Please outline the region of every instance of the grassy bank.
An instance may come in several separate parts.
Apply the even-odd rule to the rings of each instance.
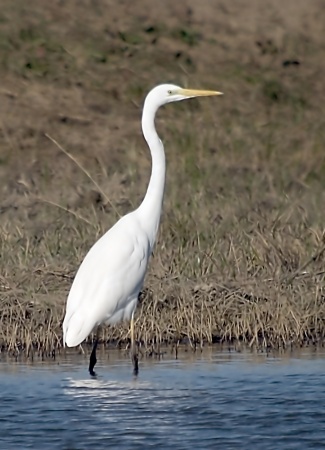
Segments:
[[[137,339],[150,347],[151,342],[189,342],[193,345],[216,341],[243,340],[251,345],[276,346],[298,345],[323,342],[325,330],[324,273],[325,176],[324,53],[322,27],[325,19],[321,1],[310,4],[292,0],[281,6],[274,2],[229,5],[226,1],[215,2],[207,0],[200,7],[194,0],[185,8],[168,1],[161,6],[139,0],[130,7],[110,1],[44,5],[40,0],[33,0],[27,8],[24,2],[4,2],[0,17],[1,78],[0,147],[0,345],[11,351],[36,347],[50,350],[61,345],[61,326],[67,294],[76,270],[92,243],[122,215],[139,204],[145,191],[150,172],[150,159],[140,131],[139,121],[143,96],[156,83],[170,81],[187,86],[218,89],[225,93],[224,97],[170,105],[158,114],[157,127],[165,145],[168,163],[167,184],[162,224],[137,315]],[[127,324],[101,330],[104,341],[123,342],[128,340]],[[101,191],[45,134],[50,135],[81,162],[100,186]]]

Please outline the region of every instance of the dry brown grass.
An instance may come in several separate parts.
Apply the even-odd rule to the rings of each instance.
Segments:
[[[61,345],[61,325],[66,297],[76,269],[91,245],[118,217],[137,205],[145,191],[150,169],[150,161],[139,128],[140,109],[146,91],[158,82],[171,81],[187,86],[213,88],[225,92],[223,99],[188,102],[168,107],[158,115],[157,126],[165,142],[168,164],[167,185],[162,226],[137,316],[138,340],[146,345],[185,341],[194,346],[207,342],[242,340],[252,345],[283,346],[322,342],[324,337],[325,153],[323,26],[325,19],[321,0],[308,4],[302,0],[253,2],[204,1],[200,3],[190,0],[186,6],[168,0],[161,4],[138,0],[130,6],[108,0],[98,3],[89,1],[47,4],[34,0],[28,3],[3,1],[0,16],[0,75],[2,79],[0,121],[0,334],[2,347],[14,352],[36,348],[46,352]],[[104,341],[123,342],[128,341],[128,326],[102,329]],[[88,176],[45,135],[50,135],[86,169]]]

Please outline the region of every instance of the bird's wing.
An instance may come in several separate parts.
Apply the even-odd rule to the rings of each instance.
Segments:
[[[63,327],[66,340],[69,346],[72,341],[82,341],[92,330],[96,324],[109,320],[116,312],[125,308],[138,294],[142,286],[150,254],[150,247],[148,239],[135,217],[131,214],[124,217],[101,238],[92,247],[83,261],[76,275],[68,297],[66,315]],[[78,345],[78,343],[70,345]]]

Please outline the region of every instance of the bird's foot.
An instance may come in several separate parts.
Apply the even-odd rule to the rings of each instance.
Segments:
[[[89,372],[91,376],[95,377],[96,375],[95,371],[94,370],[94,366],[95,366],[97,361],[96,357],[94,358],[92,358],[92,354],[90,358],[89,368]]]

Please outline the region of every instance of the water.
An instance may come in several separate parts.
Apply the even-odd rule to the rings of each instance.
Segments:
[[[59,361],[29,364],[16,363],[0,360],[0,379],[1,387],[0,410],[0,449],[64,449],[68,450],[95,449],[224,449],[325,449],[325,353],[321,351],[275,357],[252,353],[222,352],[212,349],[202,354],[182,354],[177,361],[166,355],[162,361],[147,360],[141,361],[139,378],[135,379],[132,375],[131,364],[124,354],[111,352],[109,361],[101,354],[101,364],[97,365],[98,379],[91,379],[87,372],[87,361],[83,358],[70,355]]]

